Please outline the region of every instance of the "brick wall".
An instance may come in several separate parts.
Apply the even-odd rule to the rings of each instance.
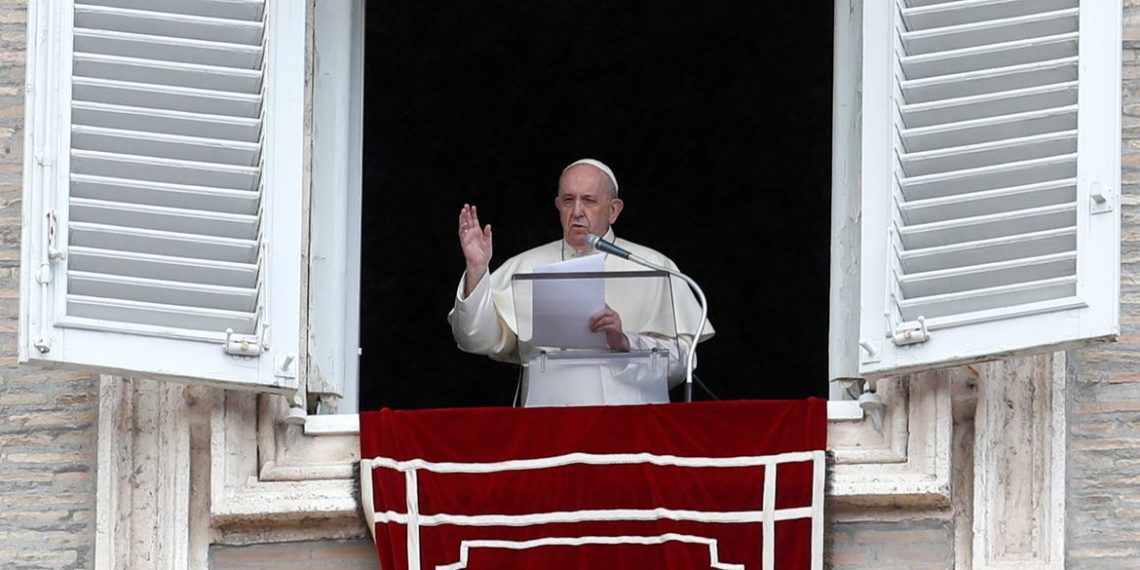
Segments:
[[[0,0],[0,567],[7,569],[40,568],[93,568],[97,382],[91,375],[44,371],[36,368],[16,366],[17,340],[23,140],[23,94],[26,12],[23,0]]]
[[[1075,568],[1134,568],[1140,566],[1140,0],[1124,0],[1125,19],[1123,57],[1123,119],[1121,336],[1118,343],[1073,352],[1069,359],[1067,513],[1067,566]]]

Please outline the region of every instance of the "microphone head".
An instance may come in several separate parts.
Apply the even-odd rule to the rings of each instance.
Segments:
[[[589,246],[593,248],[597,248],[598,241],[602,241],[600,237],[594,234],[588,234],[586,237],[586,241]]]

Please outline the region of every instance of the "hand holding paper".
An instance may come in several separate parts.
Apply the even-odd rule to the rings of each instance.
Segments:
[[[624,334],[620,315],[610,307],[607,304],[604,309],[596,313],[590,317],[589,325],[589,329],[594,332],[601,332],[605,334],[608,347],[614,350],[625,352],[630,350],[629,340]]]
[[[600,278],[539,279],[534,281],[533,302],[533,332],[532,344],[539,346],[587,349],[608,349],[607,334],[613,327],[612,319],[607,319],[605,324],[610,328],[593,328],[592,317],[606,310],[604,280]],[[536,267],[533,273],[600,273],[604,271],[604,255],[592,255],[557,263]],[[616,323],[620,330],[620,317]]]

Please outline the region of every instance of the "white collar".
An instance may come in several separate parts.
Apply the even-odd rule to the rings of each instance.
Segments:
[[[562,260],[570,259],[602,253],[593,248],[588,248],[584,251],[579,251],[572,247],[564,240],[560,241],[561,251],[561,256]],[[602,237],[604,241],[614,242],[615,236],[612,225]]]

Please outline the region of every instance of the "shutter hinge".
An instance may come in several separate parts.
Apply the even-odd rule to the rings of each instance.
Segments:
[[[920,316],[916,319],[916,323],[907,323],[900,329],[896,330],[888,312],[887,317],[891,338],[895,345],[900,346],[910,345],[922,343],[928,341],[931,337],[925,323],[925,316]]]
[[[56,211],[48,209],[45,215],[46,231],[46,259],[41,258],[41,262],[35,274],[35,279],[40,285],[40,301],[45,307],[50,297],[50,285],[54,278],[54,263],[66,259],[66,253],[58,248],[58,221]],[[52,348],[52,340],[48,334],[48,326],[46,318],[41,317],[39,327],[39,338],[33,342],[33,346],[42,354],[48,354]]]

